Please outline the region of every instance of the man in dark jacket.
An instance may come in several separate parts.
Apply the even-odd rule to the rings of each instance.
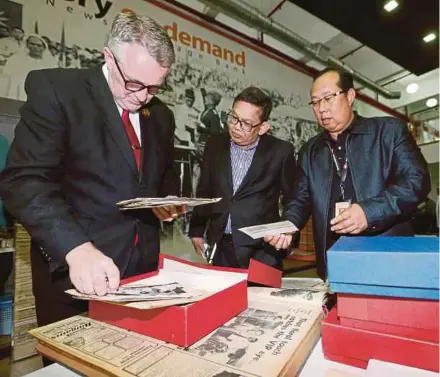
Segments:
[[[307,220],[312,214],[315,248],[318,273],[322,279],[326,279],[326,252],[340,236],[362,235],[411,236],[413,231],[409,222],[410,216],[420,203],[424,201],[430,190],[430,179],[425,159],[405,123],[397,119],[389,117],[364,118],[356,114],[352,108],[356,95],[353,85],[353,78],[349,73],[328,67],[315,77],[311,91],[311,105],[318,121],[324,131],[307,142],[299,152],[297,176],[291,202],[286,205],[285,218],[291,221],[300,229],[305,226]],[[287,248],[290,243],[289,237],[273,236],[265,240],[277,248]]]
[[[279,206],[280,196],[284,204],[293,189],[295,164],[294,148],[292,144],[267,134],[270,127],[268,120],[272,109],[272,101],[263,91],[255,87],[250,87],[245,89],[235,98],[227,119],[229,133],[213,135],[208,140],[204,154],[200,180],[197,189],[197,197],[222,197],[221,201],[212,205],[196,207],[193,213],[189,234],[196,252],[202,256],[205,242],[204,236],[206,230],[206,241],[211,246],[217,246],[213,262],[216,266],[247,268],[251,258],[274,267],[281,268],[283,259],[286,255],[285,250],[277,250],[259,239],[255,240],[238,230],[243,227],[280,221]]]
[[[168,220],[184,209],[170,208],[169,212],[162,209],[135,211],[120,211],[116,205],[118,201],[132,198],[174,195],[178,194],[179,182],[173,167],[173,149],[174,117],[168,107],[155,96],[165,88],[165,79],[175,58],[172,42],[158,23],[146,16],[138,16],[131,12],[122,12],[113,21],[104,52],[106,65],[90,69],[59,69],[32,71],[26,78],[27,101],[20,110],[21,119],[17,126],[5,169],[0,173],[0,193],[8,209],[26,228],[32,237],[31,255],[34,292],[38,324],[42,326],[80,313],[87,310],[87,302],[70,298],[64,291],[73,287],[82,293],[103,295],[119,286],[120,279],[155,270],[158,263],[160,242],[159,238],[160,220]]]

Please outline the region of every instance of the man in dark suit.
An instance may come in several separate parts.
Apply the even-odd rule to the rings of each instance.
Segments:
[[[27,101],[20,110],[21,116],[9,154],[6,166],[0,177],[0,193],[11,213],[26,227],[32,238],[32,269],[38,324],[43,325],[88,310],[83,301],[73,301],[63,291],[73,286],[82,293],[103,295],[119,286],[120,279],[156,269],[159,250],[159,220],[171,220],[182,208],[120,212],[115,204],[119,201],[136,197],[153,197],[177,194],[179,185],[172,167],[174,120],[172,112],[156,97],[165,87],[165,79],[175,58],[173,46],[168,36],[156,22],[148,17],[126,12],[118,15],[113,22],[104,51],[105,65],[91,69],[55,69],[30,72],[26,80]]]
[[[239,94],[234,100],[232,109],[228,114],[227,120],[229,133],[211,136],[207,143],[203,158],[201,175],[197,190],[197,197],[222,197],[221,201],[212,205],[195,208],[191,222],[189,235],[197,253],[202,254],[204,249],[204,235],[207,228],[207,241],[210,246],[218,245],[213,261],[214,265],[221,266],[247,268],[252,257],[268,265],[281,268],[286,252],[278,250],[260,240],[255,240],[237,229],[243,227],[274,222],[280,220],[279,201],[281,196],[283,201],[288,200],[293,187],[295,176],[295,159],[293,145],[266,134],[270,127],[268,121],[272,108],[272,101],[263,91],[255,87],[249,87]]]
[[[426,161],[405,123],[395,118],[387,117],[364,118],[352,110],[356,95],[351,74],[336,68],[327,68],[317,74],[313,81],[310,104],[318,122],[324,131],[307,142],[299,152],[297,177],[292,198],[286,205],[285,218],[292,222],[300,229],[304,227],[310,215],[312,215],[314,240],[318,274],[324,281],[327,277],[327,250],[342,236],[413,236],[414,232],[409,220],[419,204],[424,201],[430,190],[430,179]],[[289,236],[283,235],[281,240],[279,235],[265,238],[267,242],[280,248],[289,247]]]

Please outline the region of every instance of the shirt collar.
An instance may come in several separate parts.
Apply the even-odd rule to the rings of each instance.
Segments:
[[[105,64],[107,63],[103,64],[102,69],[104,76],[107,82],[108,82],[108,78],[109,74],[107,65]]]
[[[232,147],[240,149],[246,151],[251,150],[257,147],[260,139],[260,137],[257,137],[256,141],[253,143],[249,145],[245,146],[241,146],[235,143],[234,143],[232,139],[230,140],[230,144]]]
[[[352,120],[349,125],[338,137],[338,139],[342,136],[348,135],[353,129],[355,127],[358,120],[358,116],[356,112],[354,112],[354,115]],[[329,140],[333,142],[336,142],[331,136],[329,132],[326,130],[323,134],[323,138],[327,140]]]

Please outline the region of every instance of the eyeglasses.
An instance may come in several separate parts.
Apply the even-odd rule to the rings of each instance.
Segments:
[[[118,62],[116,58],[113,53],[113,55],[115,64],[123,80],[125,85],[125,89],[131,92],[138,92],[147,89],[147,92],[151,95],[156,95],[160,94],[164,92],[168,89],[167,85],[163,86],[149,85],[145,85],[141,83],[127,80],[120,67]]]
[[[312,100],[312,101],[308,103],[313,107],[318,107],[320,104],[322,102],[328,105],[330,105],[334,102],[335,98],[336,97],[345,92],[345,90],[343,90],[327,95],[324,97],[320,99],[316,100]]]
[[[247,121],[241,120],[231,111],[227,114],[227,123],[230,124],[235,125],[240,124],[240,128],[244,131],[246,132],[250,132],[253,128],[257,127],[263,124],[265,121],[260,122],[260,123],[254,125],[251,123]]]

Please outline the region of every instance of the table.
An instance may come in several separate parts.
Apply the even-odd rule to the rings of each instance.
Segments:
[[[303,368],[298,377],[385,377],[434,377],[439,375],[436,373],[394,364],[382,362],[375,360],[371,360],[367,370],[357,368],[327,360],[323,356],[321,341],[320,339],[315,346],[309,358]],[[79,377],[82,376],[59,364],[54,364],[24,376],[26,377]]]

